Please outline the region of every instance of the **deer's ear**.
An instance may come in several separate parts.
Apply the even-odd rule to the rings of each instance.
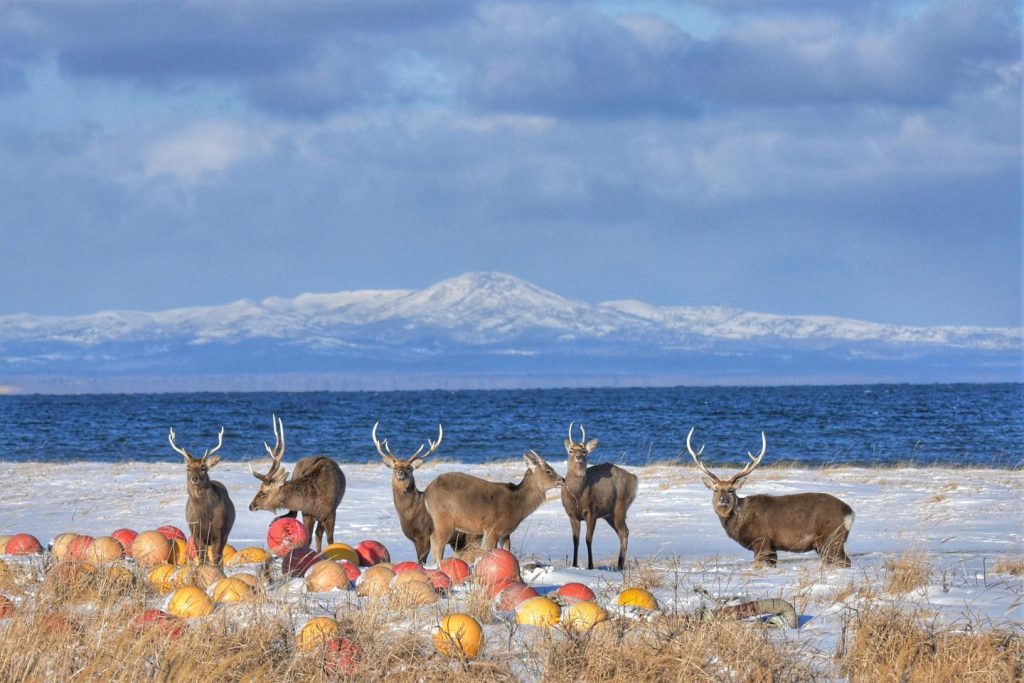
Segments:
[[[586,443],[586,449],[588,454],[594,451],[598,445],[599,442],[598,439],[592,439]]]
[[[531,471],[535,469],[538,465],[537,459],[530,453],[528,452],[523,454],[523,458],[528,467]]]
[[[708,489],[714,490],[715,486],[714,482],[711,478],[707,477],[703,477],[701,480]]]
[[[571,454],[571,450],[572,442],[568,437],[564,441],[564,445],[567,452],[567,453]]]
[[[219,455],[213,455],[205,459],[205,463],[208,469],[212,469],[219,463],[221,459]]]
[[[741,478],[734,482],[730,488],[734,491],[738,491],[742,487],[746,480],[745,478]]]
[[[382,454],[381,453],[381,457],[385,465],[389,468],[393,468],[394,463],[394,459],[390,456]]]
[[[288,471],[284,468],[280,468],[274,475],[271,481],[276,485],[283,484],[286,479],[288,475]]]

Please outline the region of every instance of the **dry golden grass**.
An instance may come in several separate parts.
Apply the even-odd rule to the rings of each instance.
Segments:
[[[1001,558],[993,567],[993,571],[997,573],[1006,573],[1015,576],[1024,576],[1024,556],[1017,558]]]
[[[0,592],[16,598],[16,615],[0,623],[0,682],[87,680],[120,681],[386,681],[394,683],[421,681],[583,681],[600,683],[629,680],[658,681],[799,681],[845,677],[852,681],[897,680],[1019,680],[1024,674],[1022,635],[993,630],[965,634],[930,624],[922,614],[871,606],[881,598],[869,581],[837,588],[836,601],[857,594],[860,605],[844,629],[843,644],[829,665],[803,651],[808,645],[792,632],[754,623],[724,620],[702,621],[682,613],[661,613],[648,621],[615,617],[586,633],[536,629],[498,620],[492,600],[476,586],[450,602],[445,598],[432,607],[412,608],[398,600],[357,598],[348,593],[339,601],[273,591],[260,593],[254,603],[219,607],[211,616],[190,620],[175,634],[175,625],[138,628],[133,619],[163,599],[140,569],[130,576],[109,568],[51,566],[45,569],[11,563],[0,571]],[[438,655],[431,640],[431,627],[450,611],[468,612],[487,626],[487,641],[482,658],[465,663]],[[311,611],[338,604],[335,616],[357,656],[322,648],[304,654],[297,649],[295,633]],[[626,583],[673,590],[671,565],[631,562]],[[901,591],[919,581],[919,558],[908,554],[886,566],[886,583],[900,575]],[[808,589],[814,582],[813,572],[808,571]]]
[[[587,633],[556,635],[549,632],[534,634],[537,642],[532,649],[537,655],[542,681],[713,681],[732,680],[755,681],[805,681],[814,678],[813,672],[785,641],[772,637],[774,629],[758,624],[721,620],[707,622],[681,615],[664,615],[642,626],[624,620],[605,622]]]
[[[925,556],[921,553],[912,551],[884,563],[885,577],[883,592],[891,594],[904,594],[922,587],[928,585],[933,571]]]
[[[1018,631],[965,631],[928,622],[919,615],[909,614],[895,607],[875,608],[860,611],[848,626],[844,650],[836,654],[841,673],[852,681],[904,681],[911,682],[950,681],[1005,682],[1020,681],[1024,675],[1024,636]]]

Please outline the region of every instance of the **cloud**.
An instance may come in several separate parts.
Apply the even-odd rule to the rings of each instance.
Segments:
[[[152,144],[144,153],[144,176],[149,177],[169,176],[187,184],[195,184],[206,174],[223,172],[234,164],[253,157],[268,155],[274,142],[264,131],[254,130],[229,122],[208,121],[195,123],[176,133]]]

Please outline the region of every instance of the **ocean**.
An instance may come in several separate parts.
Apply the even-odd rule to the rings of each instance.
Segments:
[[[444,440],[434,458],[471,463],[510,460],[529,448],[554,461],[565,459],[563,444],[570,421],[585,425],[587,437],[601,440],[590,461],[634,465],[676,461],[690,463],[685,446],[687,432],[694,426],[694,447],[705,444],[704,462],[727,470],[741,467],[760,447],[760,432],[767,434],[766,464],[783,462],[815,467],[843,464],[866,466],[912,465],[1020,469],[1024,464],[1024,383],[846,386],[617,388],[469,391],[147,394],[54,396],[42,395],[0,396],[0,461],[174,461],[181,458],[167,445],[168,428],[175,427],[177,443],[197,455],[216,444],[217,430],[226,427],[222,456],[227,460],[253,460],[264,457],[263,441],[273,442],[271,413],[283,418],[287,443],[286,461],[323,453],[341,462],[379,462],[370,434],[375,421],[380,421],[379,434],[399,457],[408,457],[444,424]]]

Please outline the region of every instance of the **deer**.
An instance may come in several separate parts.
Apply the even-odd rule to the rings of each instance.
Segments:
[[[690,442],[695,428],[691,428],[686,443],[688,452],[705,476],[701,480],[712,493],[712,506],[728,536],[755,553],[754,566],[776,566],[778,550],[800,553],[815,550],[824,564],[848,568],[851,563],[844,546],[855,518],[852,508],[837,497],[824,493],[805,493],[777,496],[760,494],[743,498],[737,495],[746,478],[758,467],[766,452],[766,437],[762,430],[762,450],[756,457],[748,451],[749,461],[740,472],[727,479],[721,479],[710,471],[700,459],[704,446],[695,452]]]
[[[172,426],[169,432],[170,447],[185,458],[188,500],[186,504],[186,520],[190,535],[194,540],[198,561],[202,564],[208,560],[208,548],[212,549],[212,559],[215,565],[222,565],[224,548],[235,520],[235,509],[225,485],[209,478],[209,471],[220,462],[220,456],[215,455],[223,445],[224,429],[222,425],[218,437],[218,443],[212,450],[206,449],[202,458],[195,458],[185,449],[176,445],[176,435]]]
[[[325,456],[312,456],[303,458],[296,463],[290,481],[287,470],[280,466],[286,447],[283,421],[275,415],[272,419],[276,445],[272,448],[264,441],[265,448],[271,459],[271,466],[267,474],[259,474],[249,465],[250,473],[261,482],[260,487],[249,506],[250,511],[263,510],[267,511],[288,510],[287,516],[295,517],[302,511],[302,520],[310,540],[316,537],[317,552],[321,551],[325,531],[329,545],[334,543],[334,534],[336,511],[345,493],[346,481],[343,471],[333,460]]]
[[[529,451],[522,454],[528,469],[519,483],[502,483],[485,480],[460,472],[442,473],[428,485],[424,493],[424,502],[434,527],[431,537],[431,552],[435,562],[440,563],[443,558],[444,548],[454,531],[482,535],[481,545],[484,552],[493,549],[501,542],[508,543],[511,535],[525,518],[535,511],[546,499],[547,491],[564,485],[565,479],[534,452]]]
[[[409,459],[402,459],[396,456],[389,447],[387,438],[382,444],[377,437],[379,422],[375,422],[371,436],[377,451],[385,464],[392,472],[391,481],[393,500],[403,533],[414,545],[418,563],[422,564],[426,562],[430,548],[430,539],[434,524],[424,505],[424,492],[417,489],[414,477],[414,470],[420,467],[425,459],[436,452],[443,438],[443,427],[439,423],[437,440],[433,441],[428,438],[429,450],[422,454],[424,444]],[[466,534],[455,530],[449,538],[447,542],[455,552],[462,550],[470,539],[479,542],[480,536],[468,538]]]
[[[627,511],[636,496],[638,480],[635,475],[611,463],[604,463],[588,467],[588,456],[599,445],[597,438],[587,442],[584,426],[580,426],[581,438],[580,442],[573,441],[573,429],[574,423],[570,423],[568,437],[564,443],[568,457],[565,483],[561,490],[561,500],[571,526],[573,541],[573,567],[578,567],[580,522],[585,521],[587,526],[586,535],[588,569],[594,569],[592,545],[597,521],[602,518],[616,531],[620,544],[617,565],[619,572],[624,569],[629,533],[626,518]]]

